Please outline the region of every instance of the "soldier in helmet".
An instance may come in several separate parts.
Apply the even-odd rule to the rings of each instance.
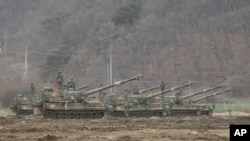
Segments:
[[[68,80],[67,86],[67,90],[69,90],[71,87],[74,91],[75,89],[75,81],[74,83],[73,78],[71,78],[69,82]]]
[[[181,104],[182,103],[181,98],[182,94],[183,95],[181,90],[179,89],[177,90],[176,91],[176,102],[177,104]]]
[[[31,84],[31,93],[34,94],[35,90],[34,84],[32,82]]]
[[[133,93],[134,95],[138,95],[139,94],[139,90],[136,84],[134,87]]]
[[[160,85],[161,92],[163,92],[164,91],[166,87],[166,84],[163,80]],[[162,96],[161,94],[162,101],[164,99],[165,95],[164,93]]]
[[[59,89],[62,89],[63,83],[63,77],[60,71],[59,70],[57,77],[56,78],[56,82],[59,86]]]
[[[162,81],[160,85],[160,88],[163,93],[164,89],[165,91],[166,85],[164,81]]]

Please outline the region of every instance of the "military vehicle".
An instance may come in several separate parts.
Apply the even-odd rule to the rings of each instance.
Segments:
[[[152,94],[148,96],[142,95],[129,95],[127,100],[123,97],[116,95],[110,96],[108,100],[106,100],[110,102],[104,103],[107,105],[108,109],[110,115],[116,117],[126,117],[130,116],[143,117],[157,116],[161,116],[162,114],[165,110],[162,106],[162,103],[160,102],[154,102],[154,97],[182,88],[189,86],[191,86],[192,82],[190,82],[183,85],[173,87],[164,91],[162,91]]]
[[[124,116],[124,112],[125,108],[124,106],[127,102],[129,96],[133,95],[133,93],[129,92],[123,95],[115,94],[107,94],[104,98],[103,102],[104,102],[108,109],[108,112],[111,116],[116,117],[122,117]],[[141,95],[146,93],[147,92],[158,89],[160,86],[161,85],[157,85],[146,89],[139,90],[138,94]],[[113,111],[116,110],[116,112]]]
[[[201,105],[195,104],[197,102],[210,97],[214,96],[231,91],[233,89],[231,88],[226,88],[228,89],[218,91],[213,93],[214,94],[204,96],[199,98],[191,99],[186,99],[206,92],[208,92],[222,87],[224,86],[223,84],[211,88],[205,89],[202,91],[198,92],[185,96],[179,97],[181,96],[176,96],[173,98],[169,98],[166,102],[166,99],[164,100],[163,107],[167,107],[168,109],[168,113],[167,111],[166,115],[198,115],[196,116],[202,115],[206,115],[211,116],[213,113],[213,109],[210,107],[205,105]]]
[[[10,106],[10,110],[15,113],[17,114],[15,115],[28,115],[33,113],[33,103],[31,99],[29,99],[31,98],[23,94],[19,94],[13,98],[12,105]]]
[[[12,105],[10,106],[10,110],[18,115],[23,115],[40,114],[41,112],[41,110],[43,106],[43,101],[48,101],[49,99],[50,94],[54,93],[53,92],[53,89],[49,87],[45,87],[41,92],[37,92],[26,95],[22,94],[19,94],[13,98]],[[76,89],[77,90],[82,90],[89,87],[89,84],[88,84],[86,85],[85,85]]]
[[[89,99],[88,96],[92,95],[97,92],[117,86],[121,85],[134,80],[138,80],[144,75],[140,74],[125,80],[118,81],[113,84],[101,87],[91,90],[85,92],[73,91],[68,91],[65,93],[55,92],[49,96],[49,101],[45,101],[43,104],[43,117],[46,118],[55,118],[53,119],[63,118],[68,119],[75,118],[79,119],[80,118],[87,118],[94,119],[102,118],[107,110],[105,104],[100,101],[96,99]]]
[[[36,115],[41,115],[43,111],[43,104],[44,102],[48,102],[50,100],[50,96],[53,95],[54,91],[51,87],[44,87],[44,88],[40,93],[36,94],[33,96],[31,98],[33,102],[34,106],[34,110],[33,114]],[[67,91],[71,91],[71,93],[84,92],[86,88],[89,88],[89,84],[85,84],[87,85],[84,85],[75,89],[76,90],[71,89],[67,90],[66,87],[64,86],[65,88],[60,91],[62,93],[67,93],[69,92]]]

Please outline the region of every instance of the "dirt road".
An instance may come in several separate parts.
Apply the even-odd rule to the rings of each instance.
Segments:
[[[81,140],[88,141],[157,141],[167,141],[171,140],[176,141],[184,140],[211,141],[229,140],[229,124],[250,124],[250,116],[231,116],[217,115],[219,116],[208,117],[204,116],[196,117],[191,117],[187,116],[183,117],[172,117],[160,118],[156,117],[148,118],[125,118],[121,119],[117,118],[109,118],[97,120],[80,120],[74,119],[68,120],[62,119],[60,120],[44,119],[38,116],[0,116],[0,141],[76,141],[74,140],[81,141]]]

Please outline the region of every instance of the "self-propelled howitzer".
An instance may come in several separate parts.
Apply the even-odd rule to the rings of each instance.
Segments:
[[[127,102],[128,97],[132,96],[134,94],[128,93],[126,94],[120,94],[122,95],[116,94],[107,94],[104,98],[103,102],[104,102],[108,110],[110,115],[114,117],[124,117],[125,115],[124,110],[125,112],[125,106],[124,106]],[[159,85],[155,85],[157,86],[153,86],[153,87],[141,90],[140,90],[138,94],[145,94],[145,93],[159,88]]]
[[[128,98],[127,102],[125,103],[124,107],[123,107],[113,108],[111,105],[110,107],[112,116],[130,116],[143,117],[160,116],[164,116],[166,110],[162,107],[162,103],[157,101],[158,102],[154,102],[154,97],[164,94],[165,94],[172,91],[189,86],[193,83],[191,82],[184,84],[179,86],[173,87],[164,91],[162,91],[152,94],[148,96],[142,95],[129,95]],[[113,109],[111,109],[112,107]]]
[[[43,114],[44,118],[51,118],[58,119],[63,118],[67,119],[74,118],[88,118],[92,119],[97,118],[95,119],[101,118],[103,117],[107,110],[105,104],[97,99],[92,100],[88,100],[87,97],[90,95],[100,91],[105,90],[109,88],[121,85],[131,81],[141,79],[139,78],[143,76],[144,75],[140,74],[125,80],[118,81],[113,84],[102,87],[97,88],[86,92],[77,92],[79,93],[72,92],[64,93],[63,95],[57,94],[53,97],[52,95],[50,99],[48,102],[44,102]]]
[[[31,99],[27,96],[23,94],[19,94],[13,98],[12,104],[10,108],[11,111],[15,113],[17,114],[15,115],[28,115],[33,113],[33,104]]]
[[[193,104],[196,102],[210,97],[214,96],[231,91],[233,89],[231,88],[227,88],[227,89],[215,92],[213,94],[206,96],[205,96],[191,100],[187,100],[182,102],[183,103],[175,103],[172,101],[170,101],[165,105],[169,106],[170,109],[168,114],[175,115],[198,115],[196,116],[202,115],[206,115],[211,116],[213,112],[213,109],[211,107],[204,105],[199,105]]]
[[[55,101],[62,100],[61,94],[64,97],[69,94],[74,95],[76,95],[81,92],[84,92],[84,88],[85,89],[89,87],[89,84],[85,84],[87,85],[84,85],[75,89],[65,89],[61,91],[58,91],[54,92],[54,90],[52,88],[48,87],[44,87],[44,89],[39,93],[38,93],[32,97],[33,104],[34,108],[34,110],[33,114],[36,115],[41,115],[43,111],[43,107],[44,102],[47,103],[51,101]],[[59,97],[54,97],[57,95]]]

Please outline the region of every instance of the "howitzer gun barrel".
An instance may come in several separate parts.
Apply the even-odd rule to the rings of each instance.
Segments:
[[[77,91],[84,89],[89,87],[89,84],[87,84],[83,86],[75,89]]]
[[[213,93],[213,94],[206,96],[202,96],[204,97],[197,98],[191,101],[193,103],[204,99],[218,95],[224,93],[228,92],[232,90],[232,88],[228,88],[228,89],[216,92]]]
[[[147,89],[141,90],[140,89],[139,94],[142,94],[152,90],[158,89],[160,86],[158,85],[155,86]]]
[[[161,92],[158,92],[148,96],[147,98],[149,98],[157,96],[168,93],[169,92],[177,90],[181,88],[188,87],[186,86],[191,86],[191,85],[193,82],[193,81],[179,86],[173,87],[169,89],[165,90]]]
[[[128,79],[123,80],[119,81],[117,81],[112,85],[118,86],[123,84],[134,80],[138,80],[142,78],[143,76],[143,74],[139,74],[135,76]]]
[[[143,78],[143,74],[139,74],[135,76],[128,79],[117,81],[110,85],[108,85],[94,89],[86,92],[81,95],[86,96],[87,96],[94,93],[104,90],[109,89],[109,88],[121,85],[134,80],[139,80],[142,76]]]
[[[222,84],[219,84],[219,85],[209,88],[203,89],[202,91],[196,92],[192,94],[188,95],[182,97],[182,99],[186,99],[191,97],[194,96],[207,92],[220,88],[224,87],[226,85]]]

